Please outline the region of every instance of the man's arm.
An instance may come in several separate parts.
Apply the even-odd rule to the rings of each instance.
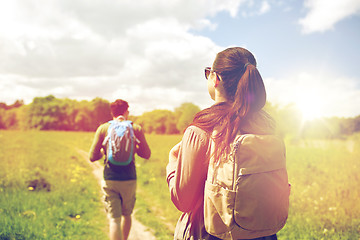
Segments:
[[[144,134],[140,126],[138,125],[136,125],[134,130],[135,134],[136,137],[138,141],[136,145],[136,151],[137,155],[143,158],[148,159],[149,159],[151,155],[151,151],[149,147]]]
[[[91,162],[97,161],[103,157],[103,151],[101,151],[103,147],[102,143],[103,143],[106,134],[106,130],[104,130],[104,126],[102,125],[100,126],[99,126],[95,134],[89,153],[89,157]],[[105,131],[105,135],[104,133]]]

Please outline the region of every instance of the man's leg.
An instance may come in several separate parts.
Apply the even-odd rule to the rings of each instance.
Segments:
[[[132,221],[131,215],[127,216],[123,216],[124,218],[124,219],[122,223],[122,228],[123,240],[127,240],[128,238],[131,227]]]
[[[121,228],[121,217],[119,218],[111,218],[109,219],[110,231],[110,240],[123,240]]]

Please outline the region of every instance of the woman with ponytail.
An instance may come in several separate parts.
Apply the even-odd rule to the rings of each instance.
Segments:
[[[249,133],[258,134],[274,134],[275,121],[262,109],[266,102],[266,93],[263,81],[256,66],[256,61],[252,53],[241,47],[232,47],[218,53],[211,68],[205,68],[205,76],[207,80],[208,90],[211,98],[215,101],[214,105],[197,113],[193,121],[185,131],[181,142],[172,148],[169,155],[169,163],[167,167],[167,180],[172,201],[179,211],[183,212],[176,227],[174,239],[219,239],[205,232],[203,208],[204,202],[204,189],[210,157],[221,162],[230,152],[231,144],[237,135]],[[256,238],[259,239],[276,239],[276,234],[268,237]]]

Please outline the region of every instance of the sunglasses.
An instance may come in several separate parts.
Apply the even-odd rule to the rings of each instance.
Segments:
[[[205,78],[208,79],[210,73],[214,71],[210,69],[212,68],[210,67],[206,67],[205,70]]]
[[[211,72],[216,72],[210,68],[212,67],[206,67],[205,70],[205,77],[207,80]],[[219,79],[220,80],[218,77],[218,76],[216,76],[218,80]]]

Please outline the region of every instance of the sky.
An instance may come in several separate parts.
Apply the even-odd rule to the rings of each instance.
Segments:
[[[191,102],[203,108],[213,105],[207,90],[204,67],[211,66],[217,53],[229,47],[237,46],[246,48],[255,55],[260,73],[266,86],[268,101],[279,106],[296,104],[307,118],[326,117],[354,117],[360,115],[360,0],[165,0],[0,0],[0,102],[11,104],[19,99],[24,100],[26,104],[31,103],[34,97],[43,97],[51,94],[58,98],[69,98],[79,100],[89,100],[99,97],[111,101],[119,98],[129,101],[131,115],[137,115],[156,109],[166,109],[173,110],[185,102]]]

